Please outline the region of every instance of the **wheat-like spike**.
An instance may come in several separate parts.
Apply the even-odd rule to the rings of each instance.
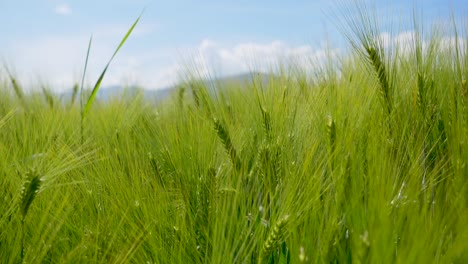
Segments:
[[[178,90],[177,94],[178,98],[179,105],[182,109],[184,104],[184,99],[186,88],[187,87],[183,85],[179,87]]]
[[[234,166],[236,170],[240,169],[240,161],[238,157],[237,158],[237,153],[233,145],[228,131],[218,119],[214,119],[215,130],[217,131],[217,135],[221,140],[225,149],[230,156]]]
[[[55,108],[54,107],[54,98],[51,92],[44,86],[41,87],[41,88],[45,99],[51,109]]]
[[[326,128],[330,146],[331,152],[333,153],[335,149],[336,139],[336,126],[335,121],[334,121],[332,116],[330,114],[327,118]]]
[[[228,132],[221,122],[217,119],[215,119],[214,122],[218,137],[220,138],[227,151],[230,152],[232,147],[232,143]]]
[[[11,83],[13,87],[15,93],[18,98],[18,99],[22,100],[24,99],[24,95],[22,87],[19,84],[16,79],[12,76],[10,76]]]
[[[263,125],[267,138],[270,138],[271,136],[271,120],[270,115],[265,108],[262,107],[261,110],[262,111]]]
[[[191,86],[190,84],[190,86],[192,93],[195,103],[198,108],[200,107],[200,103],[199,88],[192,84]]]
[[[23,89],[16,79],[12,74],[8,72],[11,84],[16,95],[21,104],[24,109],[27,109],[27,105],[26,103],[24,94]]]
[[[216,199],[218,195],[219,189],[219,184],[217,175],[216,170],[212,167],[211,166],[208,170],[207,175],[208,176],[207,181],[207,186],[211,196],[210,199],[210,207],[213,207],[216,202]]]
[[[289,221],[289,215],[286,215],[278,220],[271,230],[266,240],[263,245],[263,251],[262,256],[265,257],[272,253],[278,246],[283,240],[287,231],[286,226]]]
[[[389,114],[392,109],[392,104],[391,100],[390,87],[387,75],[386,68],[381,55],[375,48],[371,46],[367,46],[366,49],[369,59],[375,70],[381,87],[380,92],[386,107]]]
[[[257,174],[262,168],[262,166],[264,158],[264,154],[266,146],[263,144],[261,144],[261,145],[257,147],[257,152],[252,158],[248,176],[249,179],[253,177],[253,175]]]
[[[289,95],[289,90],[286,85],[285,87],[284,85],[283,89],[282,100],[283,104],[286,104],[286,100]]]
[[[147,152],[149,153],[147,154],[150,161],[150,163],[153,169],[154,173],[157,178],[160,185],[162,187],[165,189],[165,184],[162,173],[161,172],[159,161],[155,158],[151,152]]]
[[[39,174],[33,171],[28,171],[30,172],[26,173],[26,178],[23,184],[21,192],[21,204],[20,209],[23,220],[26,216],[29,208],[37,194],[38,193],[41,186],[41,179]]]

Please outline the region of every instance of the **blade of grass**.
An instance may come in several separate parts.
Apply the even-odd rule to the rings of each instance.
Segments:
[[[110,59],[104,69],[93,88],[91,93],[83,110],[83,119],[85,119],[90,110],[91,107],[97,95],[97,93],[99,89],[110,64],[119,51],[135,28],[139,21],[141,17],[141,15],[140,15],[133,24],[127,32]]]
[[[0,129],[4,124],[5,126],[6,122],[12,118],[16,112],[16,109],[9,111],[7,114],[0,119]]]
[[[93,36],[91,35],[88,46],[87,52],[84,69],[81,83],[80,94],[80,108],[81,118],[80,129],[81,143],[83,143],[84,137],[83,139],[84,123],[84,118],[83,101],[83,97],[84,81],[87,69],[87,68],[89,57],[92,41]]]
[[[85,63],[84,70],[81,83],[80,94],[80,103],[81,113],[83,117],[83,97],[84,81],[87,69],[87,68],[89,57],[92,41],[93,36],[91,35],[88,46],[86,58]]]

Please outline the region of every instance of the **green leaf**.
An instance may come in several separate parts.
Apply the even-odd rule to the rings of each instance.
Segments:
[[[126,41],[138,23],[141,17],[141,15],[140,15],[133,24],[127,32],[123,39],[121,41],[114,53],[108,62],[106,66],[94,86],[90,96],[89,97],[83,111],[83,119],[86,117],[97,95],[97,93],[99,89],[110,64],[114,58]]]
[[[82,78],[81,86],[80,91],[81,89],[80,96],[80,104],[82,115],[83,113],[83,108],[82,110],[83,104],[82,102],[83,98],[83,91],[84,81],[87,69],[88,61],[91,47],[92,41],[93,36],[91,35],[88,46],[86,58],[85,63],[84,70]]]
[[[16,112],[16,109],[9,111],[6,115],[1,118],[0,119],[0,129],[4,124],[5,126],[5,123],[13,117]]]

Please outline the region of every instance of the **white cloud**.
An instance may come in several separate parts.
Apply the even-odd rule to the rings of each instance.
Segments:
[[[463,37],[459,37],[458,39],[452,36],[453,37],[443,37],[441,40],[441,49],[452,50],[454,53],[457,47],[459,51],[465,51],[466,49],[467,41]]]
[[[261,43],[252,42],[229,45],[207,39],[202,41],[196,46],[182,52],[176,48],[164,49],[157,47],[141,50],[124,47],[112,63],[103,82],[103,86],[119,84],[139,85],[149,89],[158,89],[167,87],[177,83],[188,70],[196,71],[200,77],[233,75],[250,71],[268,72],[276,70],[280,64],[286,67],[294,65],[301,67],[306,70],[312,70],[326,61],[328,54],[334,56],[339,54],[339,50],[330,50],[330,54],[323,48],[315,48],[309,45],[292,46],[282,41],[276,41]],[[32,89],[37,89],[38,76],[54,89],[58,91],[71,88],[74,82],[80,81],[89,37],[84,35],[75,35],[45,36],[38,39],[11,43],[10,48],[3,51],[14,59],[13,64],[20,71],[16,72],[19,80]],[[97,36],[93,41],[88,67],[87,79],[90,86],[98,77],[111,55],[115,46],[115,36]]]
[[[415,42],[421,37],[421,45],[423,52],[426,52],[429,47],[431,40],[435,36],[418,36],[416,32],[412,31],[405,31],[394,35],[386,32],[380,34],[378,39],[382,44],[385,49],[398,49],[401,55],[405,56],[415,53]],[[466,49],[467,41],[462,37],[457,39],[451,35],[440,37],[432,40],[439,46],[437,52],[454,52],[458,45],[458,49],[462,51]]]
[[[189,77],[188,74],[195,75],[195,77],[207,78],[227,76],[245,73],[251,71],[267,73],[279,71],[281,67],[288,69],[288,67],[298,67],[306,73],[312,73],[320,67],[324,66],[329,57],[335,58],[341,54],[338,49],[315,48],[309,45],[292,46],[282,41],[275,41],[264,43],[249,42],[232,45],[223,44],[209,39],[205,39],[195,48],[183,52],[179,52],[178,62],[174,60],[172,64],[158,68],[152,68],[147,66],[133,69],[129,68],[125,71],[128,74],[133,72],[140,84],[148,88],[166,87],[179,81],[183,78]]]
[[[72,14],[72,10],[70,6],[67,4],[65,3],[57,5],[54,9],[54,12],[57,14],[65,16],[70,15]]]
[[[316,48],[309,45],[292,46],[282,41],[274,41],[266,43],[241,43],[229,46],[221,44],[211,40],[205,40],[197,47],[197,56],[192,56],[191,65],[201,76],[218,75],[230,75],[242,73],[250,71],[269,72],[278,70],[281,67],[287,67],[292,66],[299,67],[306,71],[312,71],[326,62],[329,55],[334,57],[339,55],[339,49],[332,49],[328,50],[323,47]]]

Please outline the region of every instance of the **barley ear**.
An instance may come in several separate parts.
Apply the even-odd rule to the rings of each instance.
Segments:
[[[53,95],[47,87],[43,86],[41,87],[43,94],[44,98],[48,104],[51,109],[55,108],[54,107],[55,102],[54,101],[54,97]]]
[[[287,231],[286,227],[289,221],[289,215],[286,215],[278,220],[271,230],[266,240],[263,245],[261,259],[268,258],[268,256],[274,251],[275,251],[284,239]]]
[[[15,94],[20,102],[23,108],[27,110],[27,106],[24,93],[22,86],[18,83],[17,79],[13,76],[13,74],[8,71],[8,69],[7,68],[8,75]]]
[[[216,130],[218,136],[222,142],[223,145],[226,151],[230,156],[232,162],[236,170],[239,170],[241,166],[241,163],[236,151],[232,143],[231,138],[228,131],[224,126],[218,119],[214,119],[213,121],[215,126],[215,130]]]
[[[380,53],[375,47],[371,46],[366,46],[365,48],[369,59],[377,75],[380,86],[380,92],[383,102],[388,113],[390,114],[392,110],[392,106],[391,89],[388,79],[386,67],[385,67],[383,54]]]
[[[261,109],[262,113],[263,125],[264,130],[267,137],[269,140],[271,137],[271,129],[272,131],[271,123],[271,119],[270,115],[265,108],[262,107]]]
[[[186,86],[182,85],[183,86],[179,86],[178,89],[177,93],[178,101],[180,108],[183,109],[184,103],[184,98],[186,90]]]
[[[26,173],[26,177],[24,182],[22,186],[21,195],[21,204],[20,209],[23,220],[26,216],[30,206],[40,189],[42,181],[40,176],[37,172],[33,171],[30,171]]]
[[[165,181],[163,175],[161,171],[161,166],[157,158],[153,156],[154,155],[150,152],[147,153],[152,169],[160,186],[164,189],[166,188],[165,183]]]

